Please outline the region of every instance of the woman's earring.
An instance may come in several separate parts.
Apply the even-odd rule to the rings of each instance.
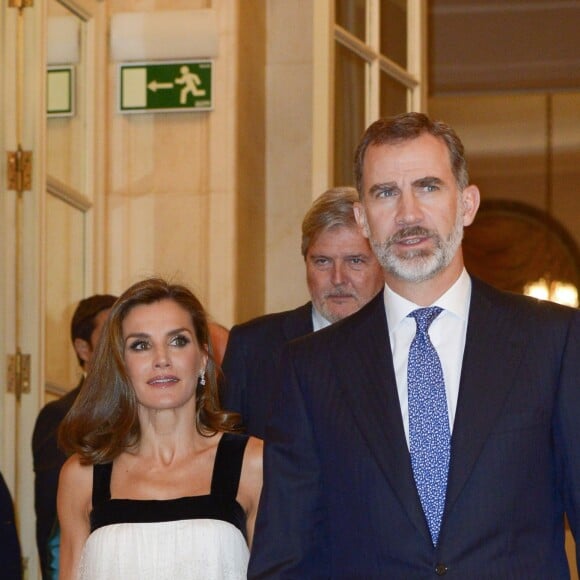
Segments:
[[[205,386],[206,382],[205,375],[205,369],[203,369],[200,374],[199,381],[202,386]]]

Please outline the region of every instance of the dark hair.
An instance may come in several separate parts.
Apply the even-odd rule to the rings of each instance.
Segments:
[[[60,430],[60,443],[69,452],[80,453],[82,463],[103,463],[110,462],[123,451],[137,444],[140,438],[140,430],[137,399],[127,373],[123,355],[124,349],[122,326],[127,315],[137,305],[150,304],[164,300],[174,301],[190,314],[197,342],[201,350],[208,355],[205,386],[198,381],[196,396],[196,428],[200,434],[209,436],[220,431],[234,431],[240,422],[238,414],[223,411],[220,405],[218,391],[218,368],[215,363],[209,338],[207,316],[200,302],[187,287],[176,284],[171,284],[160,278],[150,278],[135,284],[125,291],[112,307],[81,392],[71,410],[62,422]]]
[[[73,314],[70,331],[72,344],[77,338],[83,340],[95,347],[91,343],[91,336],[95,328],[95,319],[100,312],[111,308],[118,297],[108,294],[102,295],[94,295],[81,300],[78,304]],[[77,355],[78,361],[81,367],[84,367],[84,361]]]
[[[363,194],[362,188],[363,168],[365,155],[369,146],[373,146],[399,143],[417,138],[426,133],[442,140],[448,149],[452,171],[461,192],[469,183],[467,164],[464,154],[464,146],[454,130],[444,122],[431,120],[426,114],[412,112],[380,119],[371,124],[364,133],[355,152],[354,163],[355,182],[361,199]]]
[[[325,192],[316,199],[304,217],[302,224],[302,232],[301,253],[305,257],[311,245],[322,232],[332,228],[341,226],[352,228],[357,227],[352,204],[358,200],[356,189],[349,187],[336,187]]]

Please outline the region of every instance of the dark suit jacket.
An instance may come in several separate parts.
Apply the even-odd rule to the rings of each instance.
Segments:
[[[564,548],[563,514],[566,508],[573,532],[578,526],[580,503],[580,311],[500,292],[474,279],[456,416],[453,429],[446,504],[438,547],[433,547],[413,478],[398,399],[382,293],[359,312],[329,328],[289,344],[283,365],[284,383],[280,398],[274,405],[266,439],[265,478],[248,578],[296,579],[300,578],[409,579],[433,578],[442,574],[451,579],[566,579],[569,575]]]
[[[14,509],[11,495],[7,486],[1,473],[0,474],[0,561],[1,569],[0,576],[6,580],[20,580],[22,575],[21,551],[15,521]]]
[[[279,385],[279,360],[283,346],[290,340],[313,332],[312,317],[312,306],[310,302],[297,309],[263,316],[233,327],[230,332],[222,367],[225,377],[225,385],[222,395],[223,408],[241,413],[243,422],[249,434],[260,438],[264,437],[266,421],[273,392]]]
[[[36,536],[43,577],[47,577],[46,573],[48,561],[47,544],[51,531],[57,519],[56,506],[56,499],[60,469],[67,458],[63,451],[57,446],[57,431],[60,423],[72,406],[80,391],[82,384],[82,379],[77,387],[58,400],[49,403],[43,407],[38,416],[33,433],[32,443],[35,477]]]

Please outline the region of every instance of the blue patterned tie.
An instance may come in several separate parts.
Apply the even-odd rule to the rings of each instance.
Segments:
[[[438,307],[416,309],[408,315],[416,320],[417,330],[409,351],[408,370],[409,435],[411,462],[418,492],[431,534],[433,545],[437,545],[444,507],[450,454],[450,430],[444,380],[440,359],[428,335],[429,326],[442,310]]]

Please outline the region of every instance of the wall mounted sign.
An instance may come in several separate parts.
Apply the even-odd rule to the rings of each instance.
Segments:
[[[47,113],[49,117],[74,116],[74,66],[63,65],[61,66],[51,66],[47,68]]]
[[[213,60],[197,61],[184,62],[142,63],[127,63],[119,65],[119,93],[118,110],[122,113],[137,113],[195,111],[205,111],[213,109],[212,92]]]

